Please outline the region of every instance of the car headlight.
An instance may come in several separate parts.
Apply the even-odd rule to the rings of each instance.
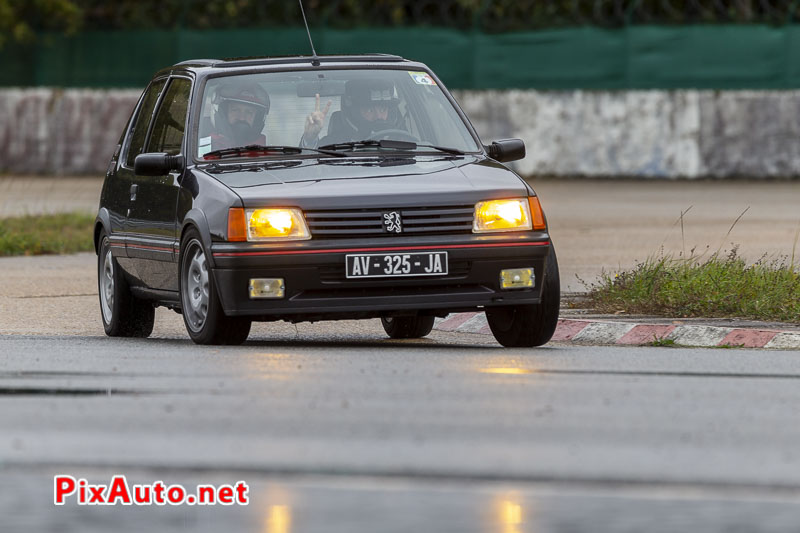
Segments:
[[[473,233],[531,230],[532,226],[529,202],[527,198],[492,200],[480,202],[475,205],[473,228]]]
[[[265,208],[251,209],[231,208],[229,212],[228,229],[228,241],[257,241],[255,242],[294,240],[306,240],[312,238],[301,210],[296,208]]]
[[[264,208],[260,209],[246,209],[247,231],[247,239],[251,241],[280,240],[303,240],[312,238],[301,211],[295,208]]]

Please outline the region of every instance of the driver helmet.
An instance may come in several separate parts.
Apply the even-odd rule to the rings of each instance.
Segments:
[[[360,132],[374,132],[397,127],[398,108],[394,85],[390,81],[378,79],[355,79],[347,81],[342,99],[342,109],[345,116]]]
[[[242,83],[230,82],[219,87],[215,96],[215,101],[217,108],[214,119],[215,126],[224,136],[230,136],[240,143],[252,142],[260,135],[265,125],[266,116],[270,107],[270,99],[268,93],[258,85],[254,83]],[[230,105],[235,102],[246,104],[255,108],[256,112],[252,125],[243,120],[230,125],[228,121],[228,110]]]

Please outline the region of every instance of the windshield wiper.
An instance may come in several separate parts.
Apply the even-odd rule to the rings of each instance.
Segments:
[[[371,140],[367,140],[353,141],[329,144],[319,147],[320,149],[337,150],[342,150],[359,148],[364,147],[376,147],[389,148],[393,146],[387,146],[384,144],[390,141],[383,141]]]
[[[278,145],[274,146],[256,145],[250,145],[217,150],[203,154],[203,159],[208,160],[214,160],[230,158],[245,155],[256,157],[260,155],[291,154],[300,154],[307,151],[319,153],[336,157],[345,157],[345,155],[339,152],[320,149],[291,146],[282,146]]]
[[[320,149],[337,150],[343,150],[360,148],[365,147],[372,147],[385,148],[406,151],[413,151],[419,148],[430,148],[438,151],[455,155],[464,155],[463,151],[457,149],[426,144],[418,144],[412,141],[390,140],[391,139],[379,140],[367,139],[365,140],[337,143],[321,146]]]
[[[428,148],[445,153],[456,155],[464,155],[465,152],[454,148],[446,147],[442,147],[433,145],[425,144],[416,144],[416,148]],[[414,144],[413,142],[409,144]]]

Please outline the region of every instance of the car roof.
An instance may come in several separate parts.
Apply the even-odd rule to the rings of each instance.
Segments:
[[[183,61],[159,71],[156,76],[169,74],[177,69],[193,71],[198,74],[206,74],[219,73],[224,70],[231,71],[260,69],[272,67],[283,70],[288,66],[294,65],[305,68],[322,66],[324,64],[335,64],[341,67],[353,66],[362,67],[366,64],[379,65],[403,63],[407,66],[417,68],[428,68],[421,63],[410,61],[400,56],[388,54],[362,54],[360,55],[282,56],[262,57],[249,57],[218,59],[194,59]]]

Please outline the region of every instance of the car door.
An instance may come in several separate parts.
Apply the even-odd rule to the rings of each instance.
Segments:
[[[128,255],[134,263],[139,278],[150,288],[177,292],[177,256],[178,252],[176,210],[181,179],[185,168],[159,176],[142,176],[134,174],[131,187],[131,206],[126,225]],[[170,155],[182,155],[191,91],[191,79],[182,77],[172,77],[166,87],[155,112],[145,146],[144,153],[166,153]]]
[[[146,138],[158,100],[166,84],[166,77],[151,82],[144,92],[134,112],[121,147],[121,152],[111,176],[107,180],[106,202],[105,206],[109,212],[111,231],[110,240],[115,244],[114,249],[118,262],[129,275],[134,278],[138,277],[133,262],[127,258],[127,236],[125,232],[131,204],[130,198],[134,174],[133,168],[135,157],[143,151]]]

